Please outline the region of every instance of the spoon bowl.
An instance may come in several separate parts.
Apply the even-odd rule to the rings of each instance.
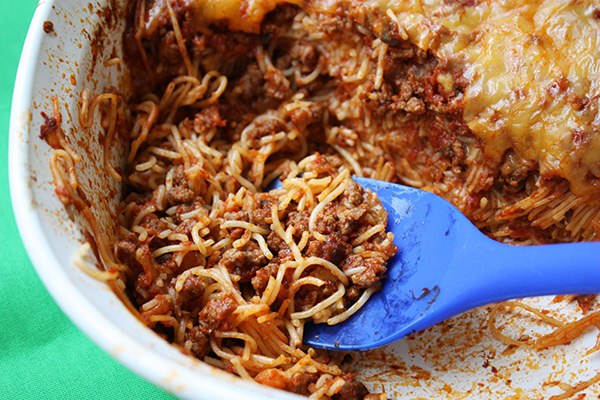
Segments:
[[[337,325],[307,324],[304,335],[304,341],[312,347],[342,350],[364,350],[379,347],[429,327],[472,308],[509,299],[544,295],[587,294],[600,292],[600,243],[576,243],[530,246],[517,246],[500,243],[484,235],[454,206],[440,197],[427,191],[362,177],[353,177],[355,181],[375,193],[388,213],[387,230],[393,233],[398,252],[388,263],[388,271],[381,291],[375,293],[361,309],[347,320]]]

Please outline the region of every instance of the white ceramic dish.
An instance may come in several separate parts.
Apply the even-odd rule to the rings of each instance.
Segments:
[[[103,178],[99,135],[90,137],[78,123],[78,105],[81,93],[85,87],[97,95],[113,85],[126,93],[127,77],[124,67],[105,67],[102,63],[115,54],[121,54],[121,33],[124,23],[122,17],[125,1],[93,0],[42,0],[38,6],[28,34],[18,71],[11,116],[9,157],[11,194],[18,227],[29,255],[40,277],[58,304],[77,326],[113,357],[140,375],[180,397],[199,399],[291,399],[297,396],[247,382],[185,356],[140,323],[105,285],[90,278],[73,265],[71,256],[84,240],[77,223],[73,222],[56,196],[48,164],[51,148],[38,136],[44,120],[40,112],[51,114],[51,97],[58,96],[65,132],[71,144],[83,158],[77,169],[78,178],[105,232],[110,234],[115,208],[114,194],[120,189]],[[352,367],[369,387],[380,392],[382,388],[393,398],[545,398],[562,392],[555,382],[574,384],[595,374],[600,365],[599,356],[585,356],[585,352],[594,345],[595,336],[591,334],[576,340],[572,345],[539,352],[522,348],[510,351],[486,329],[486,309],[482,308],[453,319],[425,332],[378,350],[355,354]],[[570,321],[581,314],[575,304],[558,303],[542,298],[529,301],[548,310],[553,315]],[[507,326],[505,332],[516,334],[544,331],[545,327],[523,317],[511,328]],[[48,33],[43,30],[44,21],[53,22],[53,32]],[[598,395],[600,390],[592,388],[585,393]]]

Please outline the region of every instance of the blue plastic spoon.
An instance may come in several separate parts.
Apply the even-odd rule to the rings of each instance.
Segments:
[[[531,246],[515,246],[500,243],[482,234],[461,212],[448,202],[434,194],[421,190],[366,178],[354,177],[357,183],[374,191],[388,213],[388,231],[393,232],[399,253],[388,262],[388,272],[381,291],[373,295],[361,310],[342,323],[336,325],[318,324],[306,324],[304,335],[304,342],[314,347],[344,350],[364,350],[379,347],[425,329],[453,316],[479,306],[510,299],[534,296],[569,294],[588,294],[600,292],[600,243],[577,243]]]

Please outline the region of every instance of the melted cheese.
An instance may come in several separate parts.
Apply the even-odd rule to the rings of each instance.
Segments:
[[[518,0],[486,1],[467,8],[445,0],[414,1],[410,0],[372,0],[366,7],[372,7],[380,15],[385,15],[391,11],[411,42],[443,59],[449,60],[454,68],[461,69],[470,82],[464,95],[464,118],[471,130],[484,142],[486,154],[494,160],[500,160],[509,147],[525,159],[538,162],[541,174],[546,177],[561,176],[569,181],[573,192],[583,195],[600,189],[600,119],[598,111],[600,99],[600,20],[598,16],[599,2],[586,1],[548,0],[540,2]]]
[[[230,30],[251,33],[260,33],[260,25],[266,14],[275,9],[277,5],[287,3],[301,5],[304,0],[200,0],[192,0],[190,6],[195,26],[199,30],[206,30],[211,23],[220,22],[225,22]]]
[[[500,161],[509,148],[525,159],[538,163],[542,176],[567,178],[574,193],[582,195],[600,191],[600,24],[600,2],[596,0],[503,0],[473,1],[473,6],[461,6],[458,1],[440,0],[355,0],[349,7],[371,19],[395,21],[402,35],[420,48],[430,51],[438,58],[448,60],[452,68],[460,69],[470,83],[464,94],[464,119],[472,131],[484,143],[486,155],[494,161]],[[204,21],[227,20],[231,29],[257,33],[264,15],[275,8],[279,0],[213,1],[195,1],[197,13]],[[311,10],[326,12],[336,9],[332,0],[314,0],[309,3]],[[442,75],[440,84],[450,87],[451,83]]]

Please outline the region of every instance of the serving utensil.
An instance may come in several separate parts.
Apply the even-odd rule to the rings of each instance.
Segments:
[[[307,323],[304,334],[304,342],[313,347],[343,350],[364,350],[382,346],[408,335],[425,329],[460,313],[479,306],[511,299],[543,295],[588,294],[600,292],[600,243],[572,243],[531,246],[518,246],[500,243],[484,235],[454,206],[440,197],[427,191],[362,177],[354,177],[355,182],[374,191],[388,213],[387,230],[393,232],[398,252],[388,263],[388,271],[381,291],[375,293],[359,311],[347,320],[337,325]]]

